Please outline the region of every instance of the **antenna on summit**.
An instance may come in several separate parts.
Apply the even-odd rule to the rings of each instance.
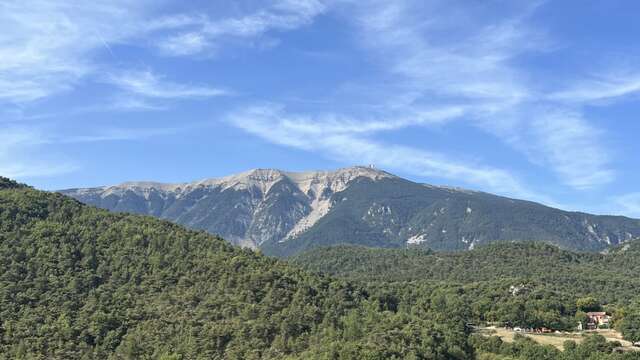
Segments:
[[[376,168],[374,164],[370,164],[367,166],[371,169],[375,169]]]

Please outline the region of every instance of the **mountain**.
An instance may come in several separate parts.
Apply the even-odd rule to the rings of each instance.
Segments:
[[[400,301],[393,312],[382,306],[384,296],[347,282],[309,273],[287,263],[230,245],[226,241],[203,232],[191,231],[172,223],[145,216],[112,213],[82,204],[63,195],[38,191],[0,177],[0,359],[9,359],[392,359],[416,358],[431,359],[472,359],[473,352],[468,341],[464,304],[422,310],[413,303]],[[424,301],[429,301],[427,293],[416,293]]]
[[[467,250],[492,241],[545,241],[570,250],[597,251],[640,237],[640,220],[616,216],[597,216],[583,213],[563,211],[532,202],[506,198],[486,193],[415,183],[371,167],[352,167],[331,172],[313,172],[297,173],[261,169],[227,177],[180,184],[165,184],[149,182],[132,182],[114,186],[60,191],[85,203],[111,210],[151,215],[220,235],[238,245],[260,249],[269,255],[288,256],[318,246],[349,244],[388,248],[423,247],[438,250]]]

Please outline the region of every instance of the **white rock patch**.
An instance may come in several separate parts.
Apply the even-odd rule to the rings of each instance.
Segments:
[[[420,244],[424,242],[428,241],[426,235],[424,234],[421,234],[413,236],[407,240],[407,244]]]

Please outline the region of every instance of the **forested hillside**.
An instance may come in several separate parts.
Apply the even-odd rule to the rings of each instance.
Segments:
[[[586,323],[585,316],[587,311],[604,310],[615,316],[613,325],[620,329],[626,316],[628,321],[634,321],[632,329],[640,328],[640,322],[635,317],[640,315],[640,281],[637,276],[640,271],[640,242],[633,242],[611,250],[608,254],[576,253],[559,249],[551,245],[535,243],[504,243],[487,245],[469,252],[443,253],[413,249],[398,250],[355,247],[337,247],[317,249],[295,257],[292,261],[314,272],[319,272],[366,284],[369,288],[392,289],[397,294],[410,292],[419,287],[446,286],[459,287],[459,296],[470,305],[470,318],[475,322],[536,328],[543,327],[559,330],[573,330],[579,322]],[[640,333],[632,339],[640,339]]]
[[[188,231],[177,225],[147,217],[112,213],[83,205],[65,196],[37,191],[2,178],[0,185],[0,358],[162,358],[166,359],[351,358],[414,358],[463,359],[472,357],[463,311],[466,307],[442,289],[437,298],[443,301],[436,307],[430,306],[432,288],[420,296],[420,306],[413,300],[402,310],[388,311],[378,294],[339,280],[310,274],[295,267],[231,245],[203,232]]]
[[[0,358],[15,359],[318,359],[557,359],[584,359],[583,353],[595,354],[600,359],[638,359],[632,355],[614,355],[615,344],[602,344],[597,336],[565,353],[522,340],[510,344],[473,334],[471,324],[483,310],[474,299],[491,299],[491,292],[456,283],[411,281],[389,282],[384,280],[353,282],[303,270],[297,266],[234,247],[221,239],[149,217],[113,213],[86,206],[61,194],[43,193],[0,177]],[[541,313],[562,302],[549,293],[539,293],[548,302]],[[513,316],[505,306],[505,316]]]
[[[640,280],[637,276],[640,272],[640,242],[633,242],[610,250],[609,254],[579,253],[563,250],[549,244],[525,242],[490,244],[468,252],[445,253],[415,249],[382,249],[342,246],[317,249],[294,257],[293,261],[310,270],[351,279],[370,281],[418,281],[425,280],[464,284],[485,283],[489,282],[516,285],[520,283],[531,283],[544,285],[547,289],[570,292],[579,295],[595,295],[605,303],[625,303],[639,296]]]

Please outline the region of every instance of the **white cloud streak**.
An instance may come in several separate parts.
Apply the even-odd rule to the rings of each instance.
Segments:
[[[580,81],[571,88],[552,93],[548,98],[551,100],[574,103],[593,103],[608,100],[623,98],[640,93],[640,73],[626,72],[621,75],[619,70],[614,73],[598,76],[586,81]]]
[[[406,0],[393,2],[380,1],[355,7],[363,44],[397,76],[396,83],[411,95],[411,102],[405,104],[408,109],[454,102],[466,110],[464,116],[459,117],[496,136],[531,159],[538,165],[550,168],[568,185],[576,189],[587,189],[609,183],[615,179],[615,173],[611,170],[610,155],[602,141],[600,132],[572,107],[557,101],[552,102],[528,81],[529,74],[514,65],[514,60],[526,52],[545,50],[548,42],[546,38],[526,26],[526,18],[537,8],[535,4],[522,8],[511,17],[493,19],[473,13],[470,8],[440,1],[422,2]],[[413,13],[432,13],[430,18],[416,17]],[[611,89],[606,89],[610,95],[619,95]],[[634,86],[628,83],[627,92]]]
[[[453,6],[449,12],[440,1],[423,2],[407,1],[384,2],[377,1],[356,7],[357,24],[360,28],[363,44],[387,62],[392,72],[403,77],[414,91],[458,98],[511,103],[521,101],[529,96],[529,89],[522,83],[520,74],[509,66],[509,61],[527,49],[535,39],[522,23],[514,19],[502,20],[497,23],[480,23],[476,21],[459,26],[467,20],[460,18],[458,7]],[[415,12],[433,12],[429,18],[416,18]],[[438,39],[446,33],[446,41]]]
[[[132,71],[111,75],[105,81],[114,85],[129,93],[150,98],[173,99],[204,98],[231,95],[232,92],[222,89],[211,87],[181,84],[168,81],[148,70],[144,71]]]
[[[640,218],[640,192],[635,193],[631,193],[627,194],[614,198],[614,203],[617,207],[621,209],[620,213],[637,218]]]
[[[159,20],[157,24],[170,25],[179,30],[158,42],[157,46],[165,54],[175,56],[184,56],[216,51],[221,43],[239,39],[257,38],[271,31],[285,31],[294,29],[311,23],[314,18],[325,11],[326,7],[320,0],[279,0],[266,2],[269,4],[252,13],[240,16],[220,19],[211,19],[206,16],[187,17],[180,15],[175,18],[171,17]]]
[[[0,3],[0,82],[0,102],[24,104],[71,90],[88,79],[99,79],[103,73],[112,72],[108,64],[100,61],[97,56],[102,51],[108,51],[108,56],[117,61],[117,55],[114,46],[120,44],[144,45],[168,31],[174,34],[184,25],[193,22],[193,18],[180,14],[171,19],[152,20],[155,9],[161,3],[148,0],[132,2],[124,0],[102,0],[83,2],[67,0],[54,1],[46,0],[8,0]],[[113,80],[119,85],[145,96],[165,98],[208,97],[223,95],[227,91],[208,87],[198,87],[162,82],[161,77],[148,71],[124,73],[114,76]],[[194,46],[198,39],[184,40]]]
[[[47,141],[45,133],[39,129],[19,127],[4,127],[0,133],[0,175],[11,178],[21,178],[53,176],[72,172],[78,169],[76,164],[66,159],[54,154],[42,155],[38,151]],[[34,153],[39,153],[35,157]]]
[[[611,154],[603,143],[603,134],[578,111],[556,99],[552,101],[528,81],[529,74],[513,65],[514,60],[523,53],[546,49],[548,40],[526,27],[526,20],[539,4],[522,7],[510,18],[489,19],[467,11],[464,6],[451,6],[448,2],[436,1],[424,2],[405,0],[390,2],[348,3],[346,10],[354,14],[354,24],[359,31],[361,43],[393,78],[384,85],[394,93],[382,92],[382,110],[379,116],[348,116],[335,113],[304,116],[281,113],[282,119],[274,116],[273,108],[254,107],[251,114],[244,111],[241,117],[233,116],[235,125],[276,143],[326,153],[338,158],[337,149],[344,149],[342,157],[359,153],[357,148],[367,148],[373,155],[382,145],[364,139],[372,133],[395,130],[413,126],[428,126],[456,121],[465,121],[495,136],[521,153],[535,165],[552,169],[566,185],[578,190],[590,189],[615,181],[615,174],[610,165]],[[472,183],[476,181],[502,193],[531,194],[515,178],[504,170],[486,168],[476,171],[474,164],[458,164],[451,159],[437,161],[442,157],[426,151],[385,144],[382,158],[394,158],[389,164],[403,164],[410,170],[422,169],[421,174],[431,174]],[[400,161],[393,154],[408,155],[411,152],[420,164]],[[401,107],[388,99],[402,99]],[[319,144],[309,138],[327,138]],[[619,94],[607,88],[608,94]],[[424,19],[423,13],[434,15]],[[456,166],[444,166],[453,162]]]
[[[594,141],[600,137],[600,131],[581,118],[579,114],[562,112],[557,113],[547,112],[536,119],[532,125],[537,144],[542,146],[542,153],[547,163],[553,164],[554,168],[567,182],[571,186],[577,189],[590,189],[599,185],[610,183],[615,177],[614,172],[609,169],[609,161],[611,157],[608,150]],[[529,149],[530,153],[535,150]]]
[[[551,203],[550,199],[539,196],[528,190],[512,175],[507,171],[477,164],[460,162],[441,154],[398,145],[380,143],[369,139],[365,136],[368,131],[359,131],[357,126],[352,127],[344,126],[344,121],[336,126],[330,126],[326,119],[317,119],[304,116],[287,114],[281,106],[272,105],[255,106],[230,114],[227,120],[235,126],[271,142],[309,151],[318,151],[333,159],[345,162],[360,163],[372,163],[392,169],[398,169],[415,175],[465,181],[470,184],[475,184],[499,193],[514,195]]]
[[[113,65],[100,59],[101,52],[108,51],[107,57],[123,68],[127,61],[120,62],[117,45],[154,46],[160,37],[165,38],[168,51],[191,53],[205,51],[218,39],[233,37],[248,39],[260,36],[272,30],[285,31],[304,25],[325,9],[319,1],[275,1],[251,14],[234,18],[211,20],[205,16],[195,17],[183,14],[169,17],[157,17],[157,11],[166,2],[146,0],[135,1],[119,0],[76,1],[72,0],[4,0],[0,5],[0,103],[15,105],[20,109],[32,102],[70,91],[88,81],[106,82],[120,89],[108,97],[113,102],[73,109],[71,113],[98,111],[144,111],[165,109],[165,104],[159,106],[157,100],[176,99],[199,99],[230,95],[232,91],[206,85],[174,82],[150,71],[130,71],[114,72]],[[10,128],[4,126],[0,131],[0,172],[13,177],[50,176],[76,170],[76,165],[47,155],[46,146],[56,143],[107,141],[137,139],[144,135],[125,131],[112,131],[91,136],[53,137],[40,129]],[[147,137],[164,129],[145,131]]]
[[[375,115],[343,115],[337,108],[334,113],[305,116],[287,114],[281,109],[253,115],[255,119],[266,118],[275,128],[264,128],[265,135],[255,131],[263,122],[232,121],[239,127],[274,142],[340,156],[338,152],[366,157],[348,144],[356,144],[374,153],[380,148],[389,150],[387,158],[424,174],[442,174],[448,178],[482,183],[494,189],[502,187],[523,194],[522,186],[506,171],[460,163],[424,150],[377,143],[368,139],[370,134],[410,127],[443,125],[455,121],[466,121],[494,135],[522,153],[535,164],[551,168],[564,183],[576,189],[589,189],[612,182],[616,176],[610,165],[611,155],[603,141],[603,134],[578,109],[585,103],[622,98],[640,92],[640,78],[637,74],[612,71],[547,95],[529,82],[529,74],[514,64],[520,55],[546,47],[546,39],[526,26],[526,19],[537,5],[520,6],[511,17],[494,18],[473,11],[484,7],[439,0],[366,1],[276,0],[262,3],[249,13],[218,18],[207,15],[180,14],[152,19],[156,2],[115,0],[90,2],[33,0],[5,0],[0,6],[0,102],[26,103],[72,89],[84,79],[92,77],[115,86],[122,92],[110,109],[137,110],[159,110],[153,100],[210,98],[232,94],[229,90],[200,84],[185,84],[169,80],[149,70],[114,72],[98,62],[94,55],[106,48],[113,57],[118,57],[116,46],[136,40],[136,44],[152,44],[168,55],[179,56],[214,53],[230,43],[268,42],[270,34],[304,27],[335,6],[346,11],[359,35],[358,40],[384,72],[386,90],[380,96],[381,111]],[[410,154],[421,160],[420,164],[398,160]],[[325,141],[314,143],[309,137],[326,137]],[[402,104],[392,104],[389,99],[402,99]]]
[[[119,42],[137,33],[143,10],[148,1],[141,1],[134,4],[124,0],[80,2],[76,1],[18,0],[7,0],[0,3],[0,73],[0,101],[19,103],[29,102],[72,89],[81,79],[94,72],[97,66],[93,57],[95,50],[104,47],[104,42]]]
[[[55,145],[66,144],[91,143],[111,141],[137,141],[159,136],[172,135],[181,130],[174,128],[163,128],[141,129],[106,128],[92,134],[82,135],[68,135],[54,132],[50,127],[40,126],[14,126],[4,126],[0,132],[0,175],[12,178],[50,177],[75,172],[81,168],[78,164],[53,150]]]
[[[174,135],[182,130],[178,128],[155,128],[143,129],[121,128],[107,128],[90,135],[56,136],[49,139],[49,143],[90,143],[110,141],[133,141],[149,139],[150,138],[160,136]]]

